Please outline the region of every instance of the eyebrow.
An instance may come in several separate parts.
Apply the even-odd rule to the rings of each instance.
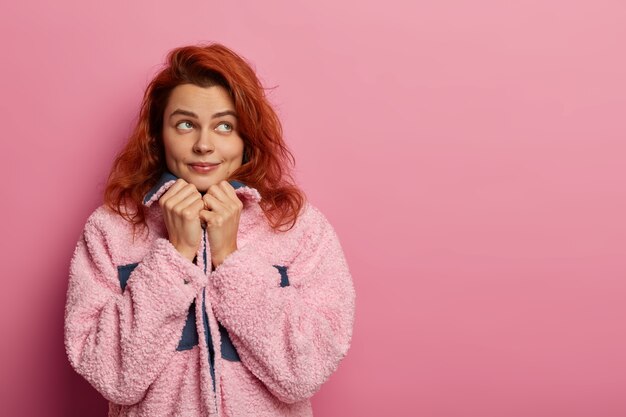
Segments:
[[[199,119],[198,115],[193,112],[185,110],[180,109],[176,109],[170,114],[170,118],[178,114],[187,116],[192,118]],[[236,118],[237,118],[237,115],[235,111],[231,110],[225,110],[227,111],[218,112],[212,115],[212,119],[230,115]]]

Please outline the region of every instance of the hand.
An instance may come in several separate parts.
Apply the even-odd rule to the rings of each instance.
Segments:
[[[178,179],[174,185],[159,199],[159,204],[162,208],[164,220],[168,233],[169,239],[172,244],[183,256],[192,261],[197,252],[202,235],[202,229],[199,214],[204,207],[204,203],[201,194],[193,184],[188,183],[182,179]]]
[[[240,216],[243,206],[243,204],[236,194],[233,187],[225,180],[217,184],[210,186],[203,198],[205,209],[200,211],[200,218],[207,226],[207,236],[211,251],[211,258],[213,266],[216,267],[222,263],[225,258],[233,252],[237,250],[237,236]]]

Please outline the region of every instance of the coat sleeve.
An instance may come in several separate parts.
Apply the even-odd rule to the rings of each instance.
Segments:
[[[65,347],[70,362],[74,369],[85,378],[106,398],[113,403],[127,405],[139,402],[144,396],[147,389],[174,354],[188,310],[199,289],[206,285],[206,278],[199,268],[180,255],[167,239],[157,238],[147,254],[130,275],[125,290],[121,289],[116,265],[112,262],[106,232],[112,233],[92,214],[86,225],[72,257],[65,312]]]
[[[355,291],[340,243],[332,227],[318,210],[307,205],[306,225],[292,244],[299,246],[299,252],[287,269],[290,286],[280,287],[281,278],[278,269],[261,256],[256,243],[251,243],[229,255],[210,277],[210,284],[217,300],[214,307],[217,318],[226,327],[244,365],[282,402],[292,403],[311,397],[337,367],[349,348],[354,319]]]

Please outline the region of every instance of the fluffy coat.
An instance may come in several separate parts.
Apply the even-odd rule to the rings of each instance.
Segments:
[[[349,348],[354,320],[355,291],[340,243],[332,227],[320,211],[307,202],[293,229],[276,233],[269,225],[259,205],[260,195],[255,189],[236,182],[236,193],[243,202],[237,241],[239,249],[230,255],[213,271],[206,264],[211,252],[205,237],[201,243],[195,264],[182,256],[169,242],[160,206],[154,203],[176,180],[169,174],[146,197],[148,233],[133,236],[131,224],[103,205],[95,210],[88,219],[72,258],[65,314],[65,346],[71,365],[109,401],[109,417],[212,416],[312,416],[310,398],[336,369]]]

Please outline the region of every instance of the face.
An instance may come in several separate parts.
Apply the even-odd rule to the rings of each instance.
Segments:
[[[163,138],[167,168],[175,175],[194,185],[201,192],[205,192],[211,186],[224,180],[242,164],[244,144],[237,130],[237,119],[233,102],[226,89],[220,86],[202,87],[191,84],[182,84],[172,90],[164,113],[163,126]]]

